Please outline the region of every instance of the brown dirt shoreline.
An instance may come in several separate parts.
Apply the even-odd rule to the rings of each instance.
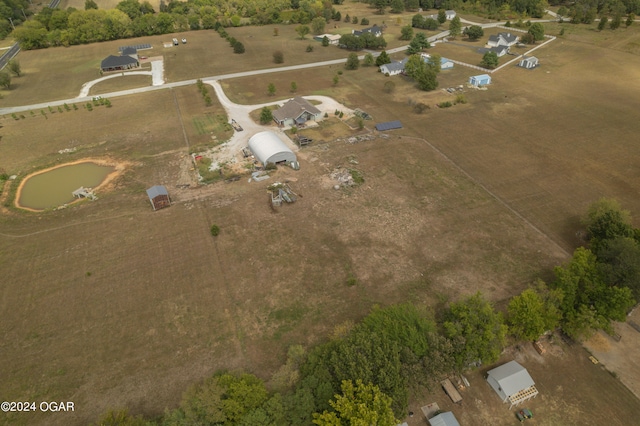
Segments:
[[[114,179],[121,175],[131,163],[123,161],[117,161],[112,159],[98,158],[86,158],[83,159],[50,167],[30,174],[21,180],[19,187],[17,188],[14,205],[18,208],[33,212],[41,212],[45,209],[35,209],[20,205],[19,201],[23,187],[27,180],[31,177],[45,173],[58,168],[84,163],[93,163],[102,166],[109,166],[114,167],[114,171],[108,174],[102,182],[97,187],[93,188],[94,191],[101,190],[108,190]],[[82,199],[78,199],[65,204],[67,205],[74,204]]]

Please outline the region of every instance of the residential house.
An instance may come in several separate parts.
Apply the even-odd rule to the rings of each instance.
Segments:
[[[501,46],[495,46],[488,49],[488,51],[494,52],[499,57],[501,57],[509,53],[509,47],[504,45],[499,45]]]
[[[320,35],[314,36],[314,40],[320,42],[322,42],[324,37],[327,37],[328,40],[330,45],[338,45],[341,37],[341,35],[337,34],[324,34]]]
[[[321,111],[310,103],[305,99],[301,97],[295,97],[287,102],[280,108],[272,113],[275,122],[281,126],[290,126],[296,124],[302,124],[310,120],[315,120],[319,119],[321,115]]]
[[[501,32],[496,35],[491,35],[488,40],[487,45],[490,47],[505,46],[509,47],[515,45],[518,41],[518,36],[510,33],[505,32]]]
[[[383,28],[379,26],[375,25],[371,27],[360,30],[352,30],[352,34],[356,36],[359,36],[365,33],[370,33],[377,37],[378,37],[382,36],[383,30]]]
[[[110,55],[101,62],[101,72],[122,71],[138,67],[139,63],[138,59],[127,55],[119,56]]]
[[[440,61],[440,69],[443,70],[451,69],[454,67],[454,63],[450,60],[446,58],[441,58]],[[422,53],[421,52],[421,56],[423,60],[423,61],[427,62],[431,56],[430,54]]]
[[[384,64],[379,67],[382,74],[391,76],[396,75],[403,73],[406,64],[409,58],[405,58],[401,61],[396,61],[388,64]]]

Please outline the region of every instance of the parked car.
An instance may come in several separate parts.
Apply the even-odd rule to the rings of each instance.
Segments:
[[[182,43],[185,44],[187,43],[187,39],[186,38],[182,38]]]
[[[177,38],[173,38],[173,42],[174,46],[176,46],[180,43],[179,42]]]

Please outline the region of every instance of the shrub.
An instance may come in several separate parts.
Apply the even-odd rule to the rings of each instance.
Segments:
[[[466,97],[462,94],[458,94],[455,99],[455,104],[466,104],[467,102],[467,101]]]
[[[424,112],[424,111],[429,109],[431,108],[427,105],[423,103],[416,103],[413,107],[414,112],[418,114],[420,114]]]
[[[282,51],[275,51],[273,54],[273,59],[274,63],[279,64],[283,63],[284,61],[284,56]]]
[[[210,229],[210,231],[211,235],[215,237],[219,235],[220,231],[219,225],[213,224]]]
[[[453,106],[453,104],[449,101],[445,101],[447,102],[442,102],[437,105],[441,108],[447,108]]]
[[[313,52],[314,48],[312,45],[307,45],[306,50],[306,52]]]

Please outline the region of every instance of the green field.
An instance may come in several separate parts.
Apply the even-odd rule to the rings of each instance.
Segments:
[[[409,301],[438,309],[445,303],[480,291],[500,307],[537,278],[550,279],[552,269],[581,243],[579,217],[592,202],[604,196],[618,199],[627,210],[640,212],[638,158],[640,59],[635,48],[640,30],[635,27],[603,35],[588,28],[567,26],[565,36],[535,52],[542,66],[531,71],[509,66],[493,75],[494,82],[486,91],[464,90],[468,103],[441,110],[435,104],[455,97],[445,91],[421,92],[404,77],[383,77],[374,67],[342,72],[336,86],[331,80],[342,67],[334,66],[222,81],[230,99],[249,104],[270,101],[266,85],[275,83],[277,99],[287,99],[291,81],[297,81],[299,95],[325,94],[375,117],[360,133],[335,120],[308,133],[316,140],[298,153],[301,171],[280,168],[270,181],[225,183],[189,188],[178,186],[190,166],[188,155],[192,147],[212,145],[211,130],[223,141],[231,134],[217,126],[225,112],[217,102],[207,108],[195,85],[111,99],[113,107],[27,114],[24,119],[1,116],[0,170],[19,177],[3,191],[0,218],[0,313],[1,391],[5,400],[75,401],[75,413],[6,415],[0,424],[87,425],[109,408],[128,407],[132,413],[156,416],[177,405],[185,388],[221,369],[249,371],[266,380],[283,363],[288,345],[314,346],[344,321],[361,319],[373,305]],[[272,51],[282,49],[286,65],[343,57],[348,53],[316,44],[313,53],[303,52],[311,41],[296,40],[292,27],[280,26],[280,36],[273,37],[272,26],[228,29],[248,48],[245,55],[232,55],[230,46],[214,32],[191,32],[188,45],[162,50],[163,37],[147,38],[164,58],[168,82],[273,66]],[[640,402],[603,370],[589,370],[583,354],[572,351],[568,358],[550,359],[536,370],[550,381],[541,425],[576,424],[591,416],[624,426],[640,416]],[[93,156],[130,164],[122,175],[93,202],[85,201],[63,210],[32,213],[16,209],[11,204],[18,182],[33,170]],[[124,42],[19,53],[25,76],[15,79],[15,88],[3,94],[0,107],[76,96],[83,83],[96,77],[95,65]],[[273,212],[267,202],[266,185],[286,179],[302,198]],[[355,159],[365,181],[360,187],[335,191],[328,176],[334,168],[348,166]],[[401,120],[404,128],[372,140],[349,144],[344,137],[369,133],[374,122]],[[153,213],[144,189],[157,184],[167,185],[174,206]],[[439,75],[440,88],[463,85],[474,70],[457,67]],[[483,424],[482,408],[471,399],[464,406],[468,424]],[[512,424],[513,418],[507,410],[495,410],[494,424]],[[96,94],[123,88],[114,80],[96,86]],[[559,374],[575,365],[582,366],[565,382]],[[419,101],[430,107],[420,115],[413,111]],[[391,94],[382,89],[391,78],[397,85]],[[208,231],[216,223],[222,231],[214,240]],[[411,401],[418,408],[427,397]],[[473,393],[484,386],[478,378]]]

